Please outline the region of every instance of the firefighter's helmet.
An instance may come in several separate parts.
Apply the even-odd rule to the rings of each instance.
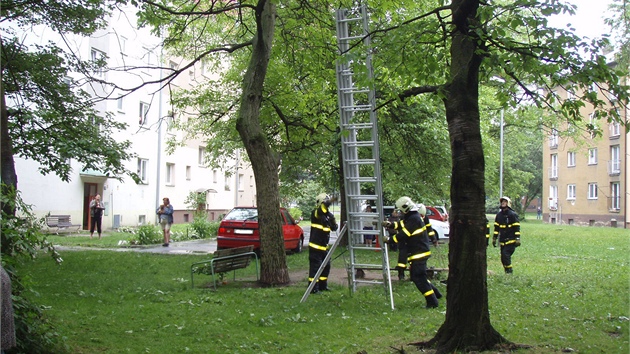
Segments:
[[[507,205],[510,209],[511,207],[511,199],[508,197],[504,196],[500,198],[500,203],[505,200],[507,203]]]
[[[404,214],[414,209],[418,210],[417,209],[410,197],[404,196],[405,197],[400,197],[396,202],[395,204],[397,209],[401,210]]]
[[[426,214],[426,206],[423,204],[421,203],[417,205],[418,210],[419,214],[420,214],[424,217]]]
[[[322,194],[317,195],[316,200],[316,205],[318,206],[322,204],[323,203],[327,203],[327,205],[329,205],[331,200],[330,196],[325,193],[320,193]]]

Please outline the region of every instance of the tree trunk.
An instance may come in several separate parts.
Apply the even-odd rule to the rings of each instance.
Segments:
[[[17,177],[12,149],[12,141],[10,137],[8,125],[8,113],[4,89],[4,86],[0,84],[1,101],[0,108],[1,112],[0,125],[0,164],[2,188],[2,195],[7,196],[11,190],[17,190]],[[14,203],[2,203],[2,211],[9,215],[15,215]]]
[[[256,183],[259,228],[261,240],[261,283],[268,285],[278,285],[290,283],[284,246],[280,211],[278,170],[280,163],[279,155],[273,151],[267,141],[259,120],[263,89],[271,51],[274,31],[276,9],[272,2],[267,0],[260,0],[257,6],[256,15],[257,31],[254,39],[250,62],[243,80],[241,102],[236,126],[251,161]]]
[[[433,339],[426,343],[437,348],[437,353],[450,353],[457,350],[468,351],[480,351],[489,349],[506,340],[491,326],[488,307],[486,245],[485,189],[484,180],[484,158],[480,128],[480,120],[478,102],[478,91],[479,69],[482,59],[479,53],[478,40],[467,26],[477,23],[476,15],[479,1],[461,0],[454,0],[452,4],[453,18],[456,28],[453,34],[451,49],[452,62],[450,76],[451,81],[447,88],[445,104],[452,154],[451,203],[449,249],[449,272],[447,288],[447,304],[445,321]]]

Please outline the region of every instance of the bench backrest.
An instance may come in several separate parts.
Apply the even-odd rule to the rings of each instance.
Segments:
[[[253,252],[253,245],[248,246],[219,250],[215,251],[213,255],[213,268],[215,273],[220,273],[238,269],[245,268],[249,265],[252,257],[251,252]]]
[[[55,225],[55,226],[59,225],[70,224],[70,215],[51,215],[46,217],[46,221],[47,225]]]

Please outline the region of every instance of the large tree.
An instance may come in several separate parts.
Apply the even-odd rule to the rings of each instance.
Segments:
[[[446,320],[433,339],[417,345],[435,347],[438,353],[447,353],[459,350],[486,350],[509,341],[494,329],[490,321],[486,279],[487,275],[484,208],[486,193],[484,173],[485,161],[482,139],[479,100],[480,84],[491,82],[490,78],[497,76],[503,81],[496,97],[502,105],[515,107],[521,102],[547,107],[566,119],[580,119],[579,108],[589,102],[611,119],[619,119],[615,108],[628,104],[628,89],[620,84],[617,73],[597,50],[608,43],[604,41],[585,43],[567,31],[547,27],[546,15],[573,10],[557,1],[527,1],[511,2],[504,5],[473,0],[453,0],[450,4],[420,13],[405,13],[406,18],[388,28],[378,28],[375,32],[383,37],[382,46],[398,49],[379,53],[397,53],[381,59],[395,80],[405,76],[410,85],[397,96],[405,101],[418,94],[437,94],[444,103],[450,138],[452,163],[449,265]],[[577,93],[584,92],[577,100],[560,100],[555,90],[558,86]],[[598,87],[617,99],[604,102],[595,94]],[[414,55],[422,59],[413,62]]]

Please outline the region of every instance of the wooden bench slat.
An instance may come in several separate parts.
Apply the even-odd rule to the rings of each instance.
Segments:
[[[49,230],[56,227],[56,234],[59,234],[60,231],[67,230],[71,228],[76,227],[76,231],[79,232],[79,230],[82,225],[80,224],[73,224],[71,221],[71,215],[50,215],[46,217],[46,224]]]
[[[257,280],[259,276],[258,271],[258,256],[253,250],[253,245],[248,246],[234,248],[218,250],[214,252],[212,259],[205,261],[195,263],[191,265],[191,284],[194,289],[194,278],[195,266],[203,264],[210,267],[211,274],[213,278],[213,284],[216,291],[216,274],[224,273],[230,271],[234,271],[234,278],[236,269],[242,269],[248,267],[251,262],[252,255],[255,259]]]

